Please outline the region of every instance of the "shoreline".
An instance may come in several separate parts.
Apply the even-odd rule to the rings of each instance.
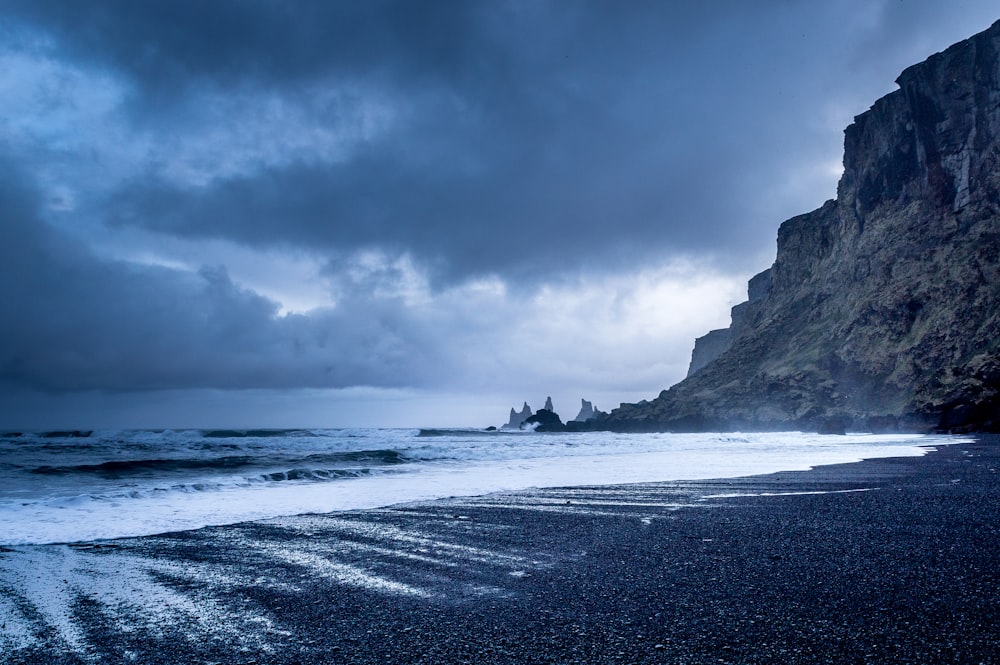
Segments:
[[[318,436],[314,445],[262,446],[258,443],[199,443],[197,437],[167,438],[157,460],[112,436],[101,435],[67,461],[60,445],[50,452],[45,443],[5,447],[0,454],[8,463],[8,471],[0,470],[4,498],[0,502],[0,546],[66,544],[146,536],[302,514],[377,509],[414,502],[552,487],[607,485],[741,477],[884,456],[923,455],[927,446],[955,442],[957,437],[914,435],[855,435],[837,437],[792,433],[755,434],[584,436],[577,442],[564,435],[546,442],[548,435],[522,434],[498,444],[460,435],[426,443],[390,430],[375,430],[358,437]],[[106,438],[109,448],[102,454],[90,455],[89,448],[100,448]],[[29,455],[35,446],[46,450],[36,460]],[[229,469],[232,459],[242,462]]]
[[[535,490],[398,505],[383,509],[293,517],[100,543],[8,548],[0,553],[0,663],[183,662],[255,663],[549,663],[996,662],[995,645],[1000,642],[1000,613],[994,600],[1000,591],[1000,438],[983,436],[970,443],[942,446],[922,457],[884,458],[746,478]]]

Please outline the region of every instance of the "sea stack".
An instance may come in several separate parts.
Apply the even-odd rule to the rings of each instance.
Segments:
[[[592,403],[584,399],[581,399],[581,407],[579,412],[575,418],[570,422],[586,422],[595,418],[597,414]]]
[[[987,30],[903,71],[897,80],[899,89],[878,100],[845,130],[844,168],[835,199],[780,225],[775,264],[749,282],[749,301],[733,309],[732,325],[698,340],[688,377],[651,401],[623,405],[598,421],[600,428],[627,430],[685,431],[742,429],[908,431],[1000,431],[1000,21]]]
[[[562,422],[559,416],[552,410],[543,408],[526,420],[522,426],[525,429],[531,429],[537,432],[562,432],[566,431],[566,427]]]
[[[525,401],[520,412],[517,411],[513,408],[511,408],[508,422],[501,427],[501,429],[519,429],[526,420],[533,415],[533,411]]]

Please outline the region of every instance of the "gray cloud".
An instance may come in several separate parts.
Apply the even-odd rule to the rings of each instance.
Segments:
[[[4,326],[0,327],[0,386],[54,393],[155,391],[193,389],[273,389],[371,387],[461,391],[536,390],[540,383],[555,388],[632,391],[666,373],[675,376],[684,371],[685,361],[649,359],[665,341],[684,344],[701,329],[695,310],[712,300],[721,312],[732,285],[716,275],[696,275],[685,265],[643,275],[551,285],[541,292],[508,293],[501,281],[472,283],[434,294],[410,260],[380,253],[345,258],[326,267],[336,303],[304,314],[279,314],[279,304],[233,282],[224,267],[204,267],[197,271],[104,258],[71,234],[39,218],[46,204],[39,189],[15,167],[0,164],[0,199],[4,223],[0,228],[0,302],[4,302]]]
[[[175,94],[207,80],[224,85],[261,84],[292,86],[305,79],[332,74],[352,78],[387,75],[422,76],[460,65],[465,41],[475,35],[470,29],[482,12],[478,3],[442,2],[411,3],[398,0],[316,3],[290,5],[262,0],[227,0],[207,3],[194,0],[153,0],[139,4],[125,0],[100,0],[84,5],[53,0],[6,0],[5,12],[25,25],[57,37],[56,50],[68,58],[81,58],[122,71],[148,91]]]
[[[99,259],[86,246],[38,219],[39,197],[16,173],[6,169],[0,182],[0,200],[5,202],[0,238],[0,262],[7,277],[0,282],[0,301],[5,302],[5,325],[0,328],[0,381],[50,391],[100,389],[117,391],[201,387],[229,388],[268,387],[418,386],[436,380],[434,347],[422,345],[421,332],[392,298],[366,298],[357,293],[334,310],[316,312],[311,316],[277,316],[277,304],[232,283],[224,268],[204,268],[197,273]]]
[[[19,7],[26,23],[57,37],[57,50],[108,66],[139,86],[130,101],[132,121],[166,146],[188,130],[186,113],[199,123],[198,99],[206,89],[241,95],[278,90],[290,104],[311,108],[312,123],[338,125],[314,100],[319,91],[342,90],[398,115],[388,126],[342,154],[251,164],[239,175],[222,174],[197,189],[164,173],[169,151],[111,195],[112,205],[95,213],[113,221],[185,236],[226,238],[257,245],[276,243],[336,251],[379,245],[413,251],[451,280],[489,272],[534,280],[545,274],[690,252],[727,252],[751,246],[762,252],[771,246],[772,210],[753,211],[745,202],[756,193],[756,173],[777,177],[802,162],[836,157],[837,146],[785,134],[789,123],[812,110],[840,32],[816,29],[823,16],[778,2],[766,5],[726,2],[695,10],[654,3],[560,5],[543,3],[320,3],[300,12],[275,3],[104,3],[84,9],[34,2]],[[824,193],[812,191],[800,194],[804,205],[818,205]],[[261,134],[289,129],[264,125]],[[232,145],[218,144],[220,161]],[[821,42],[794,36],[800,30]],[[796,77],[808,64],[817,70]]]

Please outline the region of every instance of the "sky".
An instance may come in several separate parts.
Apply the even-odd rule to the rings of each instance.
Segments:
[[[563,420],[574,417],[584,397],[603,410],[653,396],[684,377],[695,337],[728,324],[729,308],[745,299],[746,279],[771,265],[779,223],[833,198],[842,166],[843,128],[894,86],[902,69],[986,28],[1000,17],[994,3],[924,0],[590,1],[406,1],[0,0],[0,428],[499,426],[524,400],[537,410],[550,394]]]

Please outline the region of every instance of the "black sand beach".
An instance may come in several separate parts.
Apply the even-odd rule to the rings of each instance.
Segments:
[[[732,663],[999,663],[1000,655],[1000,444],[982,437],[975,442],[943,447],[922,458],[896,458],[734,480],[551,490],[437,502],[382,510],[284,519],[100,544],[17,548],[0,552],[0,663],[16,663]]]

